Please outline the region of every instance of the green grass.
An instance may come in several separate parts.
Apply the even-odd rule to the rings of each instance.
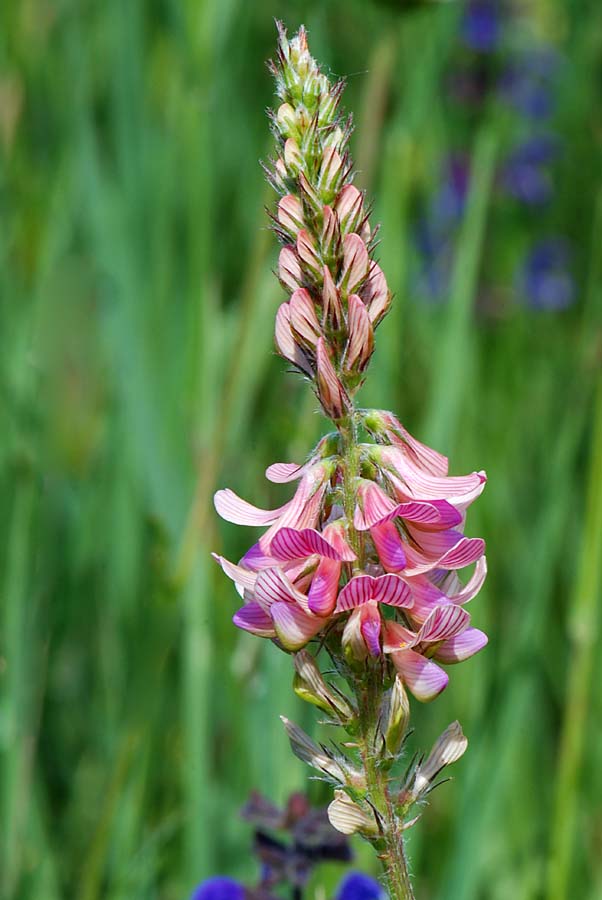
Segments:
[[[307,786],[307,772],[291,756],[278,714],[313,724],[290,690],[290,661],[270,644],[237,632],[230,623],[237,598],[208,556],[212,548],[234,558],[246,549],[243,532],[217,521],[210,500],[216,487],[228,484],[258,505],[284,502],[288,490],[266,483],[262,470],[275,459],[301,459],[323,428],[307,390],[272,352],[272,320],[282,293],[271,273],[277,254],[262,207],[271,202],[257,161],[271,153],[265,111],[272,89],[262,61],[274,51],[273,15],[309,26],[313,52],[336,74],[350,73],[345,105],[356,111],[358,183],[371,189],[382,230],[379,255],[397,299],[380,332],[363,403],[394,408],[413,432],[446,450],[455,472],[486,467],[490,485],[470,518],[470,532],[487,537],[491,576],[471,612],[491,638],[487,651],[452,672],[450,687],[434,705],[414,709],[416,746],[425,747],[454,718],[461,719],[471,749],[409,838],[412,867],[423,900],[596,899],[602,889],[599,845],[602,747],[598,615],[600,596],[600,436],[593,424],[602,331],[600,109],[597,83],[602,23],[596,4],[538,6],[541,27],[551,27],[566,55],[556,123],[565,143],[550,226],[573,239],[578,293],[574,307],[562,313],[536,313],[513,301],[487,316],[480,305],[479,280],[489,272],[510,291],[514,249],[541,227],[536,218],[501,210],[492,170],[507,141],[508,121],[497,107],[479,121],[463,118],[445,98],[440,84],[456,39],[455,6],[443,4],[400,14],[394,4],[191,0],[154,2],[9,0],[0,11],[0,390],[0,496],[5,535],[0,548],[0,896],[16,900],[177,900],[211,872],[253,877],[249,830],[236,813],[254,786],[281,802],[290,790]],[[459,238],[448,304],[430,305],[414,299],[412,227],[419,197],[434,185],[440,158],[461,142],[475,160],[468,209]],[[323,876],[328,891],[337,880],[336,867]],[[374,863],[358,844],[362,866]],[[327,798],[313,782],[315,801]]]

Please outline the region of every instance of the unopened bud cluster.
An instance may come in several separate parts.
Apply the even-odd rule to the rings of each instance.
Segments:
[[[352,183],[353,175],[348,146],[351,124],[338,113],[344,82],[332,85],[309,54],[304,28],[290,42],[281,29],[277,62],[271,65],[282,104],[271,118],[280,153],[269,170],[270,181],[281,196],[274,219],[274,229],[283,245],[278,266],[280,281],[291,297],[281,305],[276,318],[276,344],[281,355],[312,380],[326,414],[335,421],[344,417],[350,410],[350,398],[360,384],[374,348],[374,330],[388,309],[391,298],[383,272],[373,258],[374,242],[363,195]]]

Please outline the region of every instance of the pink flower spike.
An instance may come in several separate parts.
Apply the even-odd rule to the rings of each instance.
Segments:
[[[359,235],[352,233],[345,236],[343,243],[343,266],[339,286],[349,294],[355,293],[361,286],[368,275],[369,259],[366,247]]]
[[[341,562],[333,559],[324,557],[320,561],[313,577],[307,597],[307,603],[309,611],[320,616],[327,616],[331,614],[336,604],[339,581],[341,573]]]
[[[354,526],[359,531],[367,530],[390,515],[397,505],[375,482],[364,479],[358,479],[357,494],[357,503],[354,514]]]
[[[363,371],[369,361],[374,349],[374,339],[372,326],[365,306],[358,295],[353,294],[348,297],[348,326],[349,336],[344,364],[344,368],[348,371],[358,364],[359,371]]]
[[[341,558],[339,553],[316,529],[309,529],[297,530],[292,528],[284,527],[279,530],[272,541],[270,551],[274,558],[285,561],[305,558],[317,554],[322,557],[337,561]]]
[[[270,613],[277,636],[285,648],[292,651],[301,649],[313,637],[321,630],[325,623],[325,619],[308,615],[297,605],[285,602],[277,602],[270,608]]]
[[[380,639],[381,629],[381,617],[376,602],[369,602],[360,608],[360,629],[364,640],[370,654],[375,657],[380,655],[381,649]]]
[[[447,605],[436,607],[429,616],[416,635],[413,644],[417,645],[423,643],[435,643],[455,637],[467,629],[470,622],[470,615],[460,607],[452,604]]]
[[[256,526],[268,525],[276,521],[285,512],[290,503],[274,510],[263,510],[254,506],[236,495],[232,490],[226,488],[216,492],[214,496],[214,504],[217,512],[223,519],[234,524]]]
[[[422,702],[428,702],[432,700],[445,689],[449,681],[448,675],[435,663],[411,649],[394,651],[391,655],[392,660],[403,681],[415,697]]]
[[[273,483],[287,483],[299,479],[303,473],[305,467],[292,463],[274,463],[267,468],[265,474],[267,479]]]
[[[268,638],[272,638],[276,636],[276,632],[271,618],[257,602],[250,602],[237,611],[233,617],[233,622],[236,626],[257,636]]]
[[[403,570],[406,565],[406,556],[403,547],[403,543],[397,529],[392,521],[384,520],[383,522],[373,526],[369,530],[380,560],[386,571],[391,572],[398,572]]]
[[[488,642],[488,638],[486,634],[478,629],[474,628],[468,628],[460,634],[445,641],[438,647],[434,655],[436,660],[445,664],[455,664],[469,658],[481,650]]]
[[[310,363],[306,355],[295,341],[291,328],[289,303],[285,302],[279,308],[276,315],[275,326],[275,341],[278,352],[286,359],[287,359],[308,375],[312,377],[313,373]]]
[[[299,258],[295,249],[292,245],[285,245],[281,250],[279,256],[278,274],[282,284],[292,292],[303,286],[303,276]]]

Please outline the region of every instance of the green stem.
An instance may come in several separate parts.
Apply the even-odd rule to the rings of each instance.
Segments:
[[[389,791],[387,773],[379,764],[379,756],[377,748],[381,739],[378,730],[378,712],[381,706],[383,685],[383,675],[379,662],[369,668],[356,687],[360,730],[358,742],[363,762],[367,785],[367,795],[378,814],[381,822],[382,834],[373,843],[382,864],[388,896],[392,900],[415,900],[412,888],[401,830],[401,821],[396,814]]]

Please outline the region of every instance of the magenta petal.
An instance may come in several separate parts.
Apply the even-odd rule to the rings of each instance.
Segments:
[[[304,529],[300,530],[284,527],[277,532],[270,545],[270,552],[276,559],[285,560],[302,559],[316,554],[334,560],[339,560],[340,556],[337,550],[327,542],[321,534],[315,529]]]
[[[398,505],[394,514],[401,518],[419,525],[423,528],[451,528],[461,523],[462,515],[457,509],[445,500],[434,500],[430,501],[409,501]]]
[[[214,505],[219,515],[227,521],[240,525],[268,525],[276,521],[287,508],[289,503],[275,510],[264,510],[256,507],[239,497],[230,489],[217,490],[214,496]]]
[[[454,637],[467,629],[470,621],[470,615],[459,606],[450,604],[443,606],[439,606],[434,609],[420,629],[415,639],[414,644],[438,642]]]
[[[258,541],[245,554],[240,560],[239,564],[251,570],[256,572],[262,569],[274,566],[274,560],[263,552]]]
[[[387,517],[395,508],[397,504],[374,482],[364,479],[359,479],[357,490],[357,503],[354,515],[354,524],[356,529],[360,531],[368,529]]]
[[[284,602],[277,602],[272,605],[270,612],[277,635],[284,647],[289,650],[297,650],[303,647],[313,637],[319,632],[325,623],[324,619],[308,615],[296,604]]]
[[[272,604],[283,601],[296,602],[298,594],[282,571],[277,568],[271,568],[260,571],[257,576],[254,592],[254,599],[260,606],[266,610],[270,610]]]
[[[474,598],[480,590],[486,578],[487,572],[487,566],[486,557],[483,555],[477,560],[474,572],[472,576],[466,584],[466,585],[456,592],[448,595],[450,600],[455,603],[463,604]]]
[[[434,658],[445,664],[452,664],[460,662],[472,656],[482,649],[488,642],[488,638],[486,634],[478,629],[474,628],[468,628],[460,634],[445,641],[437,648]]]
[[[396,668],[403,680],[415,697],[422,702],[427,702],[433,699],[444,690],[448,683],[449,679],[446,673],[435,663],[410,649],[393,652],[391,657]]]
[[[312,579],[311,586],[307,598],[307,604],[310,611],[316,615],[325,616],[330,614],[335,607],[341,570],[341,562],[327,558],[322,558]]]
[[[413,606],[413,601],[409,587],[405,583],[398,575],[392,574],[386,574],[373,579],[372,596],[373,600],[392,606],[398,607],[409,608]]]
[[[478,538],[463,538],[458,544],[442,557],[439,561],[439,567],[443,568],[456,569],[462,568],[474,562],[485,553],[485,540]]]
[[[383,566],[387,571],[396,572],[403,570],[406,565],[406,557],[401,538],[393,522],[384,520],[386,521],[371,527],[370,532],[379,557]]]
[[[258,636],[271,638],[277,636],[271,618],[257,602],[250,602],[237,611],[233,617],[233,621],[236,626],[242,629]]]
[[[336,607],[336,612],[341,612],[349,610],[368,602],[372,597],[373,586],[375,579],[367,575],[359,575],[354,577],[344,586],[339,595]]]
[[[293,463],[274,463],[267,468],[265,474],[267,479],[274,483],[286,483],[300,478],[304,471],[304,467]]]
[[[378,656],[381,651],[380,639],[381,627],[381,617],[376,603],[369,603],[361,607],[360,614],[360,628],[362,636],[369,651],[372,656]]]

